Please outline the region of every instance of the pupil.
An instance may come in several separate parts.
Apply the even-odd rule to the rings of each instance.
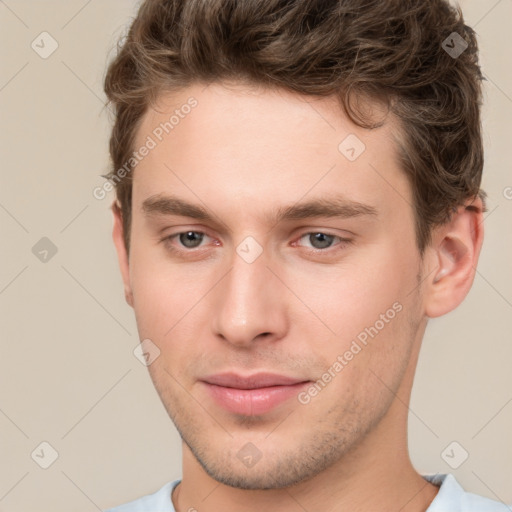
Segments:
[[[316,248],[325,248],[329,246],[332,241],[332,237],[323,233],[316,233],[310,236],[310,241],[312,241],[312,245]],[[316,245],[317,242],[319,242],[319,246]],[[312,236],[313,238],[312,240],[311,238]]]
[[[191,232],[187,232],[180,235],[180,242],[186,247],[195,247],[199,245],[202,239],[202,234],[195,232],[189,231]]]

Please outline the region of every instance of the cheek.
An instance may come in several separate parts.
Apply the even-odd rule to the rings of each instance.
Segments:
[[[361,251],[354,260],[342,266],[332,275],[328,286],[323,287],[320,293],[309,293],[308,304],[334,333],[315,346],[315,351],[321,359],[325,370],[336,376],[325,397],[350,396],[350,400],[376,404],[381,400],[389,398],[386,388],[376,375],[389,385],[395,387],[407,364],[415,338],[420,312],[417,293],[411,293],[417,286],[417,271],[414,253],[405,251],[390,242]],[[307,286],[301,286],[301,293],[306,294],[316,280],[309,276]],[[312,318],[311,325],[319,320]],[[326,381],[330,377],[324,374]]]
[[[132,248],[130,264],[130,280],[133,293],[135,314],[140,335],[161,340],[172,327],[181,311],[187,292],[176,280],[176,274],[171,276],[169,266],[151,257],[153,251],[145,250],[135,242]]]
[[[294,276],[290,275],[289,280],[294,283],[294,291],[315,314],[339,337],[344,340],[350,340],[360,332],[378,322],[377,327],[381,327],[384,320],[388,332],[388,326],[395,322],[396,310],[401,307],[405,310],[414,295],[410,293],[417,285],[416,275],[419,269],[416,263],[414,253],[403,250],[391,240],[384,243],[369,245],[353,253],[336,265],[321,267]],[[312,321],[319,321],[311,317]]]
[[[159,348],[163,357],[158,362],[166,361],[166,367],[173,367],[173,372],[181,372],[181,362],[197,358],[197,343],[190,343],[189,340],[208,339],[208,333],[204,331],[210,320],[205,314],[205,304],[208,292],[218,278],[217,274],[205,265],[201,269],[195,265],[180,265],[170,263],[169,259],[158,251],[150,251],[135,243],[133,249],[130,271],[136,321],[140,339],[151,339]],[[207,309],[209,315],[214,314],[213,309]]]

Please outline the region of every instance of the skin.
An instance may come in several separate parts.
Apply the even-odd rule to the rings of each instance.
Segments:
[[[352,124],[331,98],[312,98],[288,92],[231,84],[195,84],[177,93],[161,95],[157,106],[147,112],[137,133],[136,147],[140,147],[155,128],[193,95],[199,104],[135,167],[133,186],[133,210],[129,259],[124,244],[120,209],[114,207],[114,239],[128,303],[134,308],[141,341],[150,338],[161,353],[148,367],[154,385],[183,439],[183,480],[171,497],[177,511],[262,511],[344,510],[425,511],[439,490],[420,476],[411,464],[407,447],[407,413],[416,362],[428,319],[446,314],[461,303],[472,284],[483,238],[482,205],[478,197],[471,201],[477,212],[460,207],[449,223],[434,230],[432,242],[421,259],[415,241],[412,189],[397,162],[394,134],[400,132],[397,122],[389,117],[381,128],[369,131]],[[294,397],[262,415],[233,414],[213,401],[200,380],[210,374],[232,371],[244,375],[265,371],[317,382],[366,327],[372,326],[397,302],[402,308],[306,405]],[[374,207],[379,213],[346,218],[318,217],[276,222],[269,218],[276,208],[338,195]],[[170,194],[208,210],[214,221],[143,211],[144,200]],[[352,163],[337,148],[348,134],[354,134],[366,144],[366,150]],[[235,250],[250,235],[261,245],[262,255],[249,264]],[[248,469],[236,455],[249,442],[261,453],[261,459]],[[206,233],[196,249],[175,235],[189,231]],[[321,245],[311,233],[331,234]],[[337,237],[353,240],[344,245]]]

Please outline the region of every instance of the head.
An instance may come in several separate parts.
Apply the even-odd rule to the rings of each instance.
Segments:
[[[311,477],[344,458],[386,426],[405,435],[406,408],[396,406],[396,396],[410,393],[416,359],[428,318],[443,315],[459,305],[471,287],[482,240],[482,216],[485,194],[480,188],[483,161],[480,122],[481,89],[475,36],[458,11],[443,0],[365,1],[145,0],[105,78],[105,91],[116,113],[110,144],[112,167],[109,178],[116,187],[114,236],[128,303],[134,308],[141,341],[148,338],[160,353],[148,369],[163,403],[191,453],[212,478],[239,488],[280,488]],[[264,409],[254,396],[233,409],[212,398],[212,376],[228,372],[248,376],[263,372],[283,375],[298,381],[294,397]],[[468,46],[455,58],[442,47],[455,31]],[[260,460],[253,466],[244,465],[243,454],[248,450]]]

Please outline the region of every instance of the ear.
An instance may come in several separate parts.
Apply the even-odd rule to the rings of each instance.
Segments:
[[[114,222],[112,235],[118,258],[119,265],[124,285],[125,299],[128,304],[133,307],[133,295],[130,282],[129,269],[129,262],[123,234],[124,234],[122,214],[120,206],[116,199],[112,204],[111,208],[113,212]]]
[[[434,229],[431,244],[427,250],[428,254],[426,261],[426,284],[424,296],[424,304],[425,314],[431,318],[441,316],[455,309],[464,299],[472,286],[483,241],[483,216],[484,206],[480,197],[476,198],[455,210],[449,222]]]

